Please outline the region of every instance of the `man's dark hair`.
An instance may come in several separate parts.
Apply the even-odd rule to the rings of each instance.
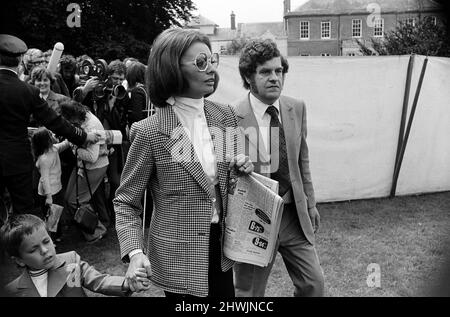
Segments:
[[[61,109],[61,115],[66,119],[71,122],[72,122],[73,119],[82,121],[83,123],[86,119],[86,115],[89,110],[87,107],[80,103],[74,100],[69,99],[65,99],[60,102],[58,102]]]
[[[69,69],[73,69],[74,73],[76,73],[75,72],[77,65],[76,59],[71,55],[65,55],[61,57],[60,62],[61,70],[62,68]]]
[[[287,73],[289,68],[289,64],[284,56],[282,56],[276,45],[276,43],[269,39],[261,40],[263,39],[257,39],[248,41],[242,50],[239,61],[239,70],[243,83],[245,89],[250,89],[250,86],[246,79],[247,78],[251,78],[256,71],[257,67],[272,59],[277,57],[281,57],[281,61],[283,69],[283,75]]]
[[[119,60],[114,60],[109,64],[107,68],[107,72],[108,76],[110,76],[115,73],[125,75],[126,73],[126,68],[124,63]]]

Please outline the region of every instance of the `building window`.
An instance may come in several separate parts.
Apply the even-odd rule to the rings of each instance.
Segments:
[[[331,54],[329,53],[321,53],[321,56],[331,56]]]
[[[383,37],[384,31],[384,19],[382,18],[377,18],[376,20],[375,18],[374,29],[374,37]]]
[[[362,20],[358,19],[354,20],[352,20],[352,37],[361,37],[361,33]]]
[[[300,21],[300,39],[305,40],[309,40],[310,36],[309,25],[309,21]]]
[[[331,37],[331,22],[329,21],[325,21],[327,22],[321,22],[321,38],[324,39],[330,39]]]

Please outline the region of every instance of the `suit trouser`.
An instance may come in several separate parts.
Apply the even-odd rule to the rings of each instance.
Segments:
[[[276,248],[282,257],[289,275],[295,287],[294,296],[323,296],[324,290],[324,279],[318,256],[314,246],[306,239],[300,226],[296,210],[295,204],[287,204],[284,209]],[[236,263],[234,267],[235,287],[237,297],[263,297],[264,295],[269,276],[276,257],[274,256],[272,261],[266,268],[244,263]]]
[[[29,172],[5,176],[4,177],[3,172],[0,168],[0,197],[3,197],[4,190],[7,188],[10,196],[13,208],[13,213],[16,214],[34,213],[33,179],[32,173],[31,169]]]

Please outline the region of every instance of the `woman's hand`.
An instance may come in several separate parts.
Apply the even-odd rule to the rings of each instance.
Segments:
[[[254,171],[254,166],[249,157],[244,155],[245,154],[239,154],[230,160],[229,169],[235,168],[238,172],[242,173],[249,174]]]

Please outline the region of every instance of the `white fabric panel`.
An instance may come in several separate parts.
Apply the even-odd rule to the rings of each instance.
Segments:
[[[450,58],[429,57],[428,63],[409,138],[398,182],[397,195],[402,195],[450,190],[450,63]],[[425,57],[416,55],[414,78],[411,89],[409,110],[411,110],[418,81]]]
[[[382,197],[389,195],[392,182],[409,56],[387,56],[385,57],[288,57],[290,68],[285,81],[283,94],[304,100],[307,108],[308,128],[308,142],[310,153],[310,163],[317,201],[321,202]],[[401,194],[411,194],[431,191],[450,190],[450,160],[449,145],[446,140],[450,129],[449,87],[450,59],[440,58],[430,58],[422,93],[416,115],[420,115],[420,120],[415,119],[399,180],[397,192]],[[237,57],[223,57],[218,71],[221,78],[218,90],[209,98],[222,103],[232,104],[246,94],[239,75]],[[424,57],[416,57],[411,88],[410,106],[412,105],[422,63]],[[422,100],[430,101],[428,106],[422,104]]]

